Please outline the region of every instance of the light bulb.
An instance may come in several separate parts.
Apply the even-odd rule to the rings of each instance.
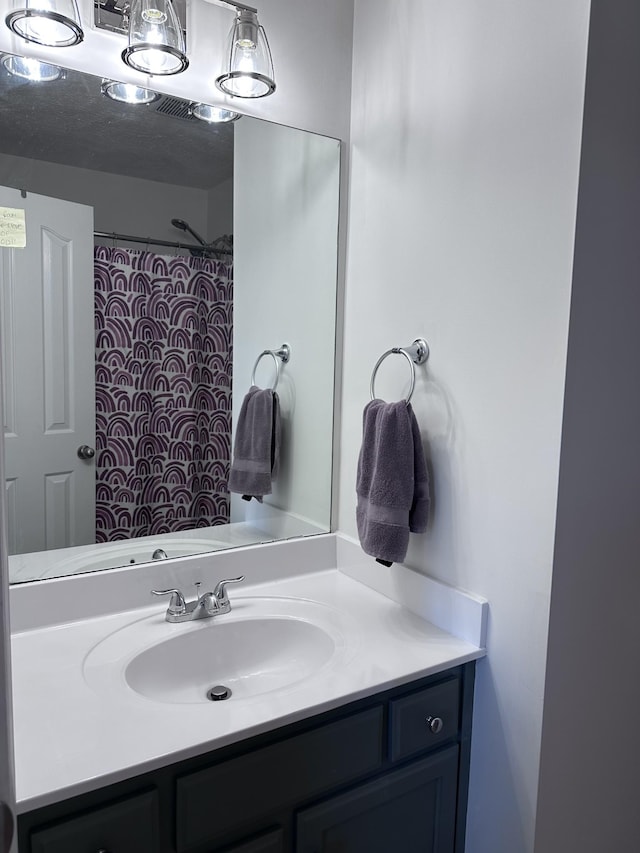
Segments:
[[[17,35],[27,41],[42,45],[54,47],[63,47],[70,46],[80,43],[84,36],[80,23],[80,18],[76,0],[26,0],[25,6],[8,14],[5,20],[8,27]]]
[[[160,94],[151,90],[140,87],[134,84],[124,83],[107,79],[103,79],[101,89],[102,93],[113,100],[123,103],[138,105],[143,105],[152,103],[160,98]]]
[[[50,82],[64,78],[64,71],[57,66],[31,58],[9,55],[5,55],[2,60],[2,64],[9,74],[25,79],[36,82]]]
[[[200,103],[193,103],[189,110],[190,115],[203,121],[211,123],[225,123],[234,121],[240,118],[240,114],[229,110]]]
[[[229,56],[226,72],[217,78],[216,85],[219,89],[229,95],[244,98],[257,98],[272,94],[276,90],[272,59],[264,28],[259,24],[256,12],[241,8],[238,13],[229,37]]]
[[[168,75],[180,73],[188,67],[188,60],[185,53],[184,35],[177,16],[170,0],[134,0],[131,4],[129,26],[129,46],[122,52],[122,58],[125,63],[136,70],[151,75]]]

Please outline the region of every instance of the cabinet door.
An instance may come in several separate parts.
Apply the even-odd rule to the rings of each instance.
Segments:
[[[158,831],[158,808],[157,795],[152,791],[65,820],[45,828],[34,830],[31,839],[31,853],[112,853],[157,853],[159,848]]]
[[[235,837],[247,832],[249,827],[268,827],[272,822],[271,816],[300,802],[308,801],[375,772],[382,764],[383,742],[383,710],[381,705],[225,761],[176,779],[176,848],[179,853],[188,853],[195,848],[198,852],[206,845],[221,845],[220,839]],[[216,817],[212,821],[212,807]]]
[[[297,853],[388,853],[395,850],[405,853],[451,853],[454,849],[458,747],[454,745],[432,757],[415,763],[301,812],[297,819]]]

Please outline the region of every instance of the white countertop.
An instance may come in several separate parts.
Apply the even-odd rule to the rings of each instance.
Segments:
[[[287,688],[236,701],[195,704],[163,704],[139,695],[123,684],[111,692],[91,688],[83,675],[85,658],[95,646],[110,635],[148,616],[158,632],[167,603],[18,633],[12,638],[17,810],[22,813],[242,739],[481,657],[485,653],[479,646],[441,630],[384,595],[368,588],[335,568],[229,590],[231,599],[239,608],[246,597],[265,596],[306,599],[330,609],[343,641],[340,654],[310,677]],[[168,633],[186,626],[165,623]],[[208,621],[224,620],[224,615]]]

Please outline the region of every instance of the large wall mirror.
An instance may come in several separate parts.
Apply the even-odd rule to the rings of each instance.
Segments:
[[[106,96],[103,80],[71,70],[38,82],[18,75],[20,64],[6,61],[0,67],[0,212],[15,225],[25,213],[26,246],[0,249],[0,324],[10,579],[14,583],[110,568],[329,531],[330,523],[339,171],[339,141],[247,117],[222,124],[196,119],[188,102],[149,93],[147,104],[123,103]],[[281,423],[271,492],[260,500],[229,492],[228,479],[240,409],[252,381],[261,389],[276,387]],[[281,358],[284,343],[291,357]]]

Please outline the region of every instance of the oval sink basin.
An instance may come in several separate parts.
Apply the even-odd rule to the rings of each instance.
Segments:
[[[157,702],[177,704],[208,703],[207,693],[214,686],[222,685],[232,691],[228,701],[254,698],[269,692],[291,688],[317,673],[344,652],[345,644],[341,623],[342,615],[327,606],[306,600],[272,597],[235,597],[231,613],[192,622],[173,624],[164,621],[164,613],[140,619],[106,637],[89,652],[84,663],[84,679],[95,691],[113,696],[115,691],[138,695]]]
[[[261,694],[294,684],[324,665],[332,656],[336,645],[325,631],[305,621],[287,618],[263,618],[224,622],[221,615],[219,623],[175,636],[138,654],[125,669],[125,680],[136,692],[160,702],[202,702],[211,686],[222,685],[231,689],[233,697],[240,698]]]

